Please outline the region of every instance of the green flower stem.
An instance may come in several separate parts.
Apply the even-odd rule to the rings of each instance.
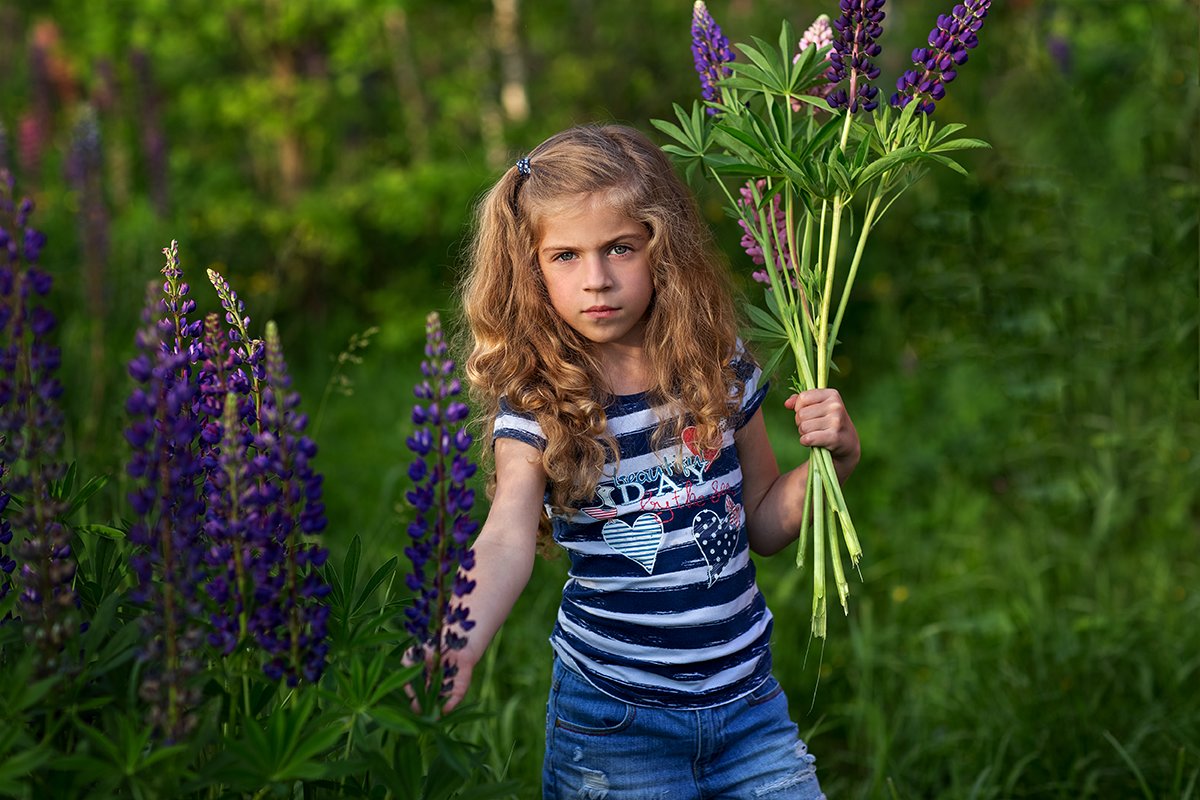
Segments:
[[[820,491],[813,491],[813,508],[814,524],[813,541],[814,559],[813,563],[814,585],[811,627],[812,634],[819,638],[826,638],[826,621],[825,553],[824,555],[825,536],[824,493]],[[821,480],[819,476],[814,479],[814,483]],[[814,462],[810,459],[810,472]]]
[[[799,534],[796,561],[797,568],[802,568],[804,564],[804,556],[807,550],[810,525],[811,513],[813,506],[813,498],[814,478],[816,470],[810,460],[809,468],[807,472],[805,494],[802,511],[801,529]]]
[[[803,270],[798,270],[801,286],[805,286],[802,273],[810,271],[811,266],[813,227],[813,216],[809,213],[805,214],[805,228],[802,249],[802,260]],[[809,305],[807,294],[803,299],[805,304],[804,311],[807,324],[804,329],[806,352],[811,350],[811,341],[815,331],[811,318],[812,311]],[[792,227],[792,222],[789,218],[789,227]]]
[[[825,286],[821,299],[817,346],[818,350],[818,363],[817,388],[825,388],[828,384],[829,363],[832,359],[832,342],[829,336],[829,317],[831,298],[833,290],[843,205],[843,197],[839,194],[834,197],[829,249],[826,265]]]
[[[865,247],[867,239],[872,229],[879,206],[882,200],[882,191],[875,194],[868,207],[858,239],[855,252],[846,278],[838,308],[830,333],[831,338],[835,342],[851,291]]]
[[[823,448],[813,448],[817,455],[822,460],[826,476],[831,478],[826,485],[832,503],[842,521],[843,529],[843,535],[852,563],[856,568],[862,556],[862,551],[836,474],[829,451]]]
[[[840,554],[840,549],[837,538],[836,522],[835,515],[831,513],[827,531],[829,539],[829,547],[835,581],[840,601],[845,613],[848,617],[848,604],[849,588],[845,576]]]
[[[847,105],[844,113],[845,117],[840,142],[840,149],[845,152],[848,142],[849,131],[851,127],[852,115]],[[852,86],[849,94],[853,98],[854,89]]]

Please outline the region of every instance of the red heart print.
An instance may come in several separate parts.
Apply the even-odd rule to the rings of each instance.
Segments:
[[[682,439],[686,447],[692,454],[702,456],[709,465],[716,459],[720,452],[720,448],[707,449],[702,452],[700,446],[696,441],[697,431],[695,426],[689,426],[682,431]]]

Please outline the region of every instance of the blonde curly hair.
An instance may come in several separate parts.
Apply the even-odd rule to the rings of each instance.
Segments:
[[[700,447],[719,447],[723,421],[737,411],[743,390],[731,364],[737,349],[737,319],[730,275],[691,194],[660,149],[635,129],[613,124],[573,127],[549,138],[528,154],[528,175],[515,166],[506,171],[478,205],[469,266],[461,287],[466,358],[465,369],[471,396],[486,436],[492,431],[502,397],[513,411],[533,416],[547,439],[542,462],[549,479],[550,507],[557,513],[570,514],[594,497],[606,460],[617,458],[616,443],[606,429],[605,408],[612,400],[593,344],[570,327],[553,309],[537,258],[543,220],[563,211],[580,196],[592,194],[646,227],[654,293],[645,328],[645,345],[652,375],[646,401],[663,409],[654,443],[679,442],[685,426],[694,425]],[[492,473],[491,447],[484,447],[486,467]],[[542,522],[543,538],[549,533],[548,519]],[[489,479],[489,496],[494,489],[494,473]]]

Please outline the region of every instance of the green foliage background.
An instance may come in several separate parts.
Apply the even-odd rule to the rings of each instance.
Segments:
[[[862,584],[852,584],[851,617],[832,621],[827,645],[807,642],[808,579],[783,556],[759,564],[776,618],[776,665],[830,797],[1195,797],[1200,790],[1199,585],[1200,366],[1197,324],[1197,7],[1187,0],[998,0],[974,52],[935,115],[994,145],[965,159],[971,178],[936,173],[912,190],[874,233],[844,329],[836,378],[863,438],[863,463],[846,488],[866,550]],[[319,427],[334,552],[361,533],[369,562],[380,563],[403,547],[404,436],[427,310],[455,317],[454,291],[474,200],[511,160],[566,124],[615,119],[644,128],[699,92],[688,49],[691,6],[682,0],[526,0],[507,46],[496,4],[475,0],[173,0],[9,0],[0,6],[0,122],[20,193],[35,197],[60,311],[71,454],[85,473],[113,475],[112,491],[87,510],[100,523],[122,515],[124,369],[147,281],[157,278],[163,245],[179,238],[185,271],[204,310],[204,267],[217,267],[243,295],[256,327],[277,318],[294,374]],[[566,564],[543,561],[481,672],[474,693],[491,714],[477,729],[500,774],[537,786],[550,628]],[[709,7],[732,41],[775,34],[784,15],[800,30],[835,3],[716,0]],[[883,92],[948,3],[891,0],[882,43]],[[91,114],[103,143],[98,205],[65,180],[66,162]],[[355,394],[322,400],[338,351],[368,325],[381,328],[361,364],[347,367]],[[750,271],[718,199],[701,186],[702,203],[740,275]],[[800,463],[777,392],[768,411],[782,464]],[[80,216],[107,217],[108,247],[97,247]],[[512,86],[523,86],[529,113],[512,102]]]

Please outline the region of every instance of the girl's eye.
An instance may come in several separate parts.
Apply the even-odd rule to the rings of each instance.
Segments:
[[[618,256],[628,254],[632,249],[628,246],[623,244],[619,244],[612,247],[610,252],[614,255]]]
[[[564,252],[556,254],[552,257],[551,261],[566,261],[570,260],[574,258],[574,253],[568,252]]]

